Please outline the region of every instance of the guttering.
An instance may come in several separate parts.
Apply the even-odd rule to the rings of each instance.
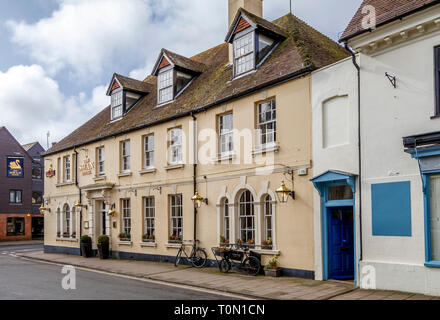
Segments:
[[[405,13],[388,20],[385,21],[376,25],[376,29],[380,27],[398,20],[402,20],[404,18],[408,16],[424,10],[428,8],[436,5],[440,3],[439,2],[438,0],[431,3],[422,6],[418,8]],[[346,43],[348,40],[358,36],[364,33],[374,31],[374,29],[370,28],[368,28],[354,33],[339,40],[340,43]]]
[[[360,241],[360,249],[359,256],[361,261],[363,260],[363,256],[362,223],[362,151],[361,128],[361,70],[360,66],[357,61],[355,53],[350,49],[347,43],[345,43],[345,49],[349,51],[352,57],[352,62],[355,67],[357,71],[357,82],[358,104],[358,152],[359,188],[358,187],[359,193],[359,225],[360,229],[359,233]]]
[[[310,73],[316,69],[316,68],[310,65],[298,70],[290,73],[276,79],[251,88],[242,92],[208,104],[200,108],[177,115],[160,120],[147,124],[142,125],[116,133],[114,133],[87,141],[76,146],[77,148],[83,146],[110,138],[127,134],[134,131],[154,126],[192,115],[204,112],[210,109],[231,101],[248,96],[258,91],[272,87],[293,80],[300,78]],[[44,156],[48,156],[69,150],[73,148],[73,145],[56,151],[44,153]]]
[[[78,156],[79,154],[76,149],[77,149],[77,146],[74,147],[75,157],[75,184],[79,191],[79,202],[82,203],[82,194],[80,186],[79,188],[78,175]],[[79,238],[81,238],[82,234],[82,208],[79,209],[80,217],[80,223],[79,234]]]
[[[193,136],[194,134],[193,141],[193,172],[193,194],[196,194],[197,188],[197,128],[197,119],[193,113],[191,113],[191,116],[193,120]],[[196,244],[197,238],[197,215],[198,211],[196,205],[194,205],[194,245]]]

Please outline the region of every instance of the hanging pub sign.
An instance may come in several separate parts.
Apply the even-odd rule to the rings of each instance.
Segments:
[[[88,156],[87,154],[83,162],[83,164],[79,166],[79,170],[81,171],[83,176],[87,175],[91,175],[93,170],[95,167],[94,161],[93,163]]]
[[[53,165],[51,164],[50,163],[49,169],[46,173],[46,177],[50,178],[55,176],[56,175],[56,171],[53,169]]]
[[[24,160],[23,158],[11,157],[7,157],[7,177],[12,178],[23,178],[24,176]]]

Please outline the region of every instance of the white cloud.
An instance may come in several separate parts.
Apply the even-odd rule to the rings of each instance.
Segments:
[[[4,116],[0,117],[0,126],[6,126],[17,139],[23,144],[38,140],[46,148],[46,134],[49,130],[51,134],[51,141],[58,141],[98,112],[109,102],[106,96],[104,87],[98,87],[93,90],[92,96],[89,100],[83,92],[76,96],[66,97],[61,93],[58,83],[47,75],[44,69],[38,65],[27,66],[19,65],[11,68],[6,72],[0,72],[0,114]]]

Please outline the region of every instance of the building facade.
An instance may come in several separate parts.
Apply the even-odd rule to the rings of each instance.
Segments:
[[[262,18],[262,0],[245,1],[229,0],[230,27],[224,43],[189,59],[164,49],[160,53],[152,73],[143,82],[114,74],[107,93],[112,103],[94,118],[46,152],[45,161],[56,173],[45,181],[45,251],[80,254],[79,237],[85,234],[92,236],[94,248],[99,234],[110,235],[113,257],[160,261],[173,261],[182,240],[198,239],[202,247],[209,249],[222,243],[246,243],[254,246],[262,255],[263,264],[276,255],[286,275],[315,278],[313,202],[313,186],[309,181],[313,175],[312,158],[311,71],[347,57],[347,51],[291,14],[271,22]],[[285,204],[279,201],[275,192],[283,182],[295,193]],[[191,199],[196,192],[207,199],[200,208],[196,209]]]
[[[315,178],[315,222],[316,260],[323,271],[316,274],[323,279],[338,278],[340,270],[350,271],[347,265],[340,263],[335,271],[331,262],[345,261],[340,256],[348,257],[350,264],[354,261],[355,278],[360,287],[404,291],[435,295],[440,295],[438,252],[438,177],[440,165],[438,157],[439,103],[439,83],[440,7],[437,1],[398,1],[366,0],[361,6],[344,33],[341,40],[354,50],[355,57],[315,72],[312,77],[314,114],[313,118]],[[354,204],[354,215],[344,213],[341,206],[345,201],[345,208]],[[325,231],[329,222],[336,227],[337,232]],[[332,206],[339,207],[336,215]],[[343,236],[339,239],[334,235],[339,233]]]
[[[0,127],[0,160],[2,163],[0,166],[0,241],[29,240],[33,238],[33,220],[42,218],[40,212],[33,211],[34,206],[33,201],[33,159],[28,153],[9,132],[5,127]]]

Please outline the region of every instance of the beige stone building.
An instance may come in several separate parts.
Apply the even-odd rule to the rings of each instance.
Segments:
[[[262,0],[229,0],[230,27],[225,43],[190,58],[165,50],[161,51],[152,74],[142,82],[115,74],[110,82],[108,93],[110,105],[88,122],[47,151],[45,158],[46,166],[52,165],[56,175],[45,180],[45,251],[80,254],[79,237],[86,234],[92,236],[94,249],[99,235],[108,234],[113,256],[125,259],[173,261],[181,240],[198,239],[213,260],[210,248],[219,245],[220,241],[250,243],[262,254],[263,264],[276,255],[286,275],[314,278],[313,185],[309,182],[313,175],[312,142],[311,71],[348,56],[344,49],[290,13],[272,22],[262,19]],[[283,182],[296,193],[285,203],[280,203],[275,191]],[[195,210],[192,198],[196,191],[208,200]]]

